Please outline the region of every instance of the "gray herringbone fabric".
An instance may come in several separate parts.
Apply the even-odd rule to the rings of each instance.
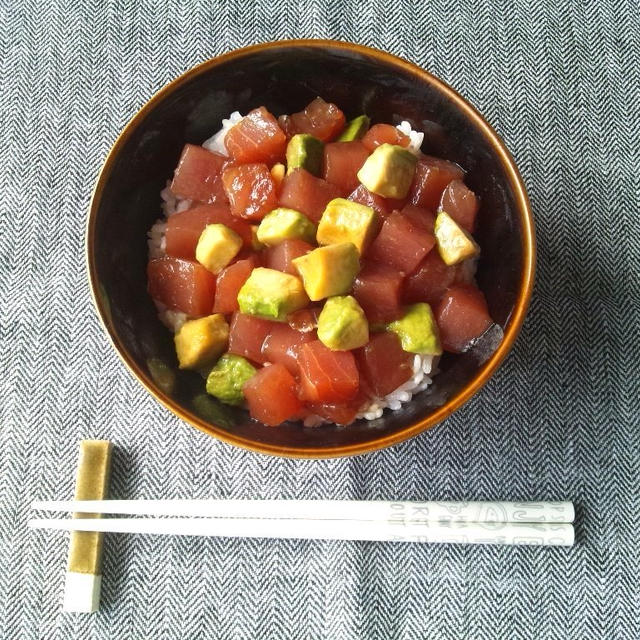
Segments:
[[[640,12],[637,1],[455,2],[382,1],[365,7],[358,0],[206,3],[0,0],[0,448],[0,630],[3,638],[374,639],[442,639],[639,638],[640,474],[639,376],[640,145]],[[300,461],[266,458],[226,446],[186,426],[157,404],[124,370],[101,331],[91,306],[83,262],[83,234],[87,207],[96,175],[112,142],[130,117],[161,86],[196,63],[229,49],[258,41],[298,36],[331,37],[377,46],[409,58],[447,80],[480,108],[503,136],[522,169],[535,212],[539,242],[538,282],[530,314],[514,351],[488,386],[448,422],[413,441],[373,455],[339,461]],[[116,442],[113,496],[124,497],[574,499],[579,511],[578,544],[572,549],[462,548],[326,542],[215,540],[111,536],[107,540],[102,612],[88,617],[61,613],[66,546],[64,535],[25,530],[31,499],[71,496],[78,440],[85,437],[106,437]]]

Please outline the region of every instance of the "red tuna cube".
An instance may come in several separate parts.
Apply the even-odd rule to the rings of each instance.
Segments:
[[[314,336],[310,333],[306,333],[294,330],[287,324],[276,324],[266,338],[263,344],[262,349],[263,356],[270,362],[283,364],[293,375],[298,375],[299,371],[298,366],[298,354],[300,346],[305,343],[313,340]]]
[[[323,176],[326,181],[337,186],[345,193],[355,190],[359,184],[357,174],[369,155],[369,151],[361,141],[351,141],[349,142],[336,142],[325,145],[324,152],[324,169]]]
[[[372,260],[392,266],[406,273],[412,272],[423,258],[428,254],[435,245],[435,236],[421,223],[413,216],[394,211],[383,223],[381,230],[368,250],[367,257]]]
[[[288,239],[275,246],[267,248],[263,253],[265,266],[268,268],[280,271],[298,276],[298,273],[292,265],[294,259],[306,254],[313,249],[312,245],[300,239]]]
[[[414,355],[404,351],[397,335],[390,332],[372,334],[369,343],[356,351],[356,359],[361,376],[365,377],[376,397],[382,398],[392,392],[411,378],[413,374],[412,366]]]
[[[426,302],[433,306],[438,303],[449,286],[456,280],[457,270],[456,266],[447,266],[442,260],[438,252],[430,251],[414,272],[405,278],[402,297],[405,303]]]
[[[389,322],[397,318],[402,314],[401,301],[401,292],[403,276],[397,269],[386,265],[373,262],[366,262],[356,278],[353,288],[353,294],[365,313],[369,321],[373,324]]]
[[[238,292],[250,275],[254,268],[258,267],[258,259],[253,256],[246,259],[239,260],[223,269],[217,276],[216,291],[213,312],[226,314],[239,310],[237,299]]]
[[[303,344],[299,349],[298,362],[300,369],[300,394],[302,399],[311,403],[344,403],[354,398],[358,392],[359,384],[359,376],[354,357],[350,351],[332,351],[318,340]]]
[[[386,143],[404,147],[408,147],[410,140],[408,136],[392,125],[388,124],[377,124],[372,126],[362,139],[362,142],[370,152],[379,146]]]
[[[328,202],[332,199],[342,197],[343,191],[338,187],[312,175],[304,169],[297,169],[285,177],[280,188],[279,201],[281,205],[298,211],[310,218],[313,222],[318,223]]]
[[[270,334],[273,328],[276,323],[270,321],[236,312],[233,317],[230,327],[229,338],[229,352],[243,356],[255,362],[262,364],[266,361],[262,353],[262,346],[266,337]]]
[[[492,322],[484,295],[478,288],[472,285],[464,285],[460,284],[452,287],[446,291],[436,310],[436,319],[440,332],[443,348],[454,353],[462,352],[468,347],[470,342],[478,337],[491,326]]]
[[[479,206],[478,200],[474,192],[467,188],[462,180],[456,179],[449,183],[442,195],[440,203],[440,209],[444,211],[449,215],[461,226],[469,232],[473,233],[475,226],[475,221]]]
[[[206,203],[224,202],[226,198],[221,182],[221,175],[224,165],[230,160],[223,155],[208,151],[201,146],[186,144],[183,150],[171,184],[171,190],[178,197]]]
[[[296,395],[296,383],[290,372],[281,364],[274,364],[262,368],[244,384],[243,392],[246,399],[251,417],[270,426],[277,426],[288,420],[297,418],[304,407]]]
[[[252,111],[226,133],[224,142],[229,154],[239,163],[263,163],[272,164],[283,159],[286,151],[287,139],[274,116],[263,106]]]
[[[410,202],[417,206],[425,207],[431,210],[435,210],[439,203],[443,192],[447,185],[453,180],[463,178],[464,172],[457,164],[427,155],[419,157],[410,193]]]
[[[246,164],[232,167],[225,170],[222,176],[223,185],[230,203],[231,213],[238,217],[251,220],[261,220],[268,213],[277,207],[277,194],[276,187],[271,174],[266,164]]]
[[[216,282],[215,276],[197,262],[168,257],[149,261],[147,268],[148,290],[152,298],[160,302],[170,309],[180,311],[192,317],[202,316],[210,314],[214,301]]]
[[[279,121],[290,136],[300,133],[307,133],[325,142],[333,140],[341,133],[344,128],[346,120],[344,114],[335,104],[325,102],[322,98],[318,97],[311,102],[303,111],[282,117]]]

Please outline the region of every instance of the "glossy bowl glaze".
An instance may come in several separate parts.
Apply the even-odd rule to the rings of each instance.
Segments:
[[[190,70],[156,94],[128,124],[109,153],[93,194],[87,228],[87,256],[91,286],[97,310],[119,356],[147,390],[171,411],[195,427],[229,443],[263,453],[299,457],[338,457],[376,450],[410,438],[443,420],[473,395],[486,382],[511,348],[524,318],[532,290],[535,259],[534,229],[526,192],[514,162],[498,136],[477,111],[447,85],[425,71],[401,59],[367,47],[333,41],[299,40],[257,45],[219,56]],[[360,421],[348,427],[326,426],[305,429],[295,422],[274,428],[251,421],[246,411],[229,408],[203,393],[205,384],[198,374],[178,370],[170,333],[159,323],[154,306],[146,292],[147,232],[160,213],[159,193],[175,166],[185,142],[199,144],[220,128],[221,119],[236,109],[243,113],[263,104],[276,115],[298,111],[318,95],[340,106],[349,118],[366,112],[375,123],[409,120],[414,128],[425,132],[423,151],[458,162],[468,171],[466,182],[481,198],[477,239],[482,249],[477,276],[493,317],[504,328],[504,336],[492,355],[478,348],[460,356],[444,355],[433,384],[399,411],[385,411],[383,417],[372,422]]]

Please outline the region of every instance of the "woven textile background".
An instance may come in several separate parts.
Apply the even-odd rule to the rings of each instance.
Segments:
[[[441,639],[640,638],[640,423],[640,181],[640,9],[636,0],[451,2],[327,0],[200,3],[77,0],[68,3],[0,0],[0,637],[8,639],[166,638],[273,639]],[[537,285],[528,320],[511,355],[483,391],[443,425],[403,445],[368,456],[332,461],[298,461],[263,457],[221,444],[174,419],[131,378],[110,347],[91,306],[83,259],[84,226],[91,189],[110,144],[139,107],[164,84],[203,59],[257,41],[299,36],[339,38],[384,48],[426,67],[457,88],[489,118],[514,154],[528,186],[537,223],[539,250]],[[62,534],[26,531],[29,502],[36,498],[71,497],[78,440],[102,436],[116,442],[113,497],[359,498],[450,499],[573,499],[579,509],[578,544],[570,549],[397,546],[373,543],[223,540],[110,536],[107,540],[101,612],[89,617],[61,613],[67,538]]]

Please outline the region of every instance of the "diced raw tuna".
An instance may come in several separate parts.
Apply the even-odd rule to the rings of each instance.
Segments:
[[[289,140],[294,134],[294,128],[292,120],[290,115],[282,115],[278,117],[278,123],[280,127],[283,131]]]
[[[263,251],[265,267],[294,275],[299,275],[291,263],[296,258],[306,254],[313,249],[312,245],[300,239],[288,239],[273,247],[270,247]]]
[[[286,151],[287,139],[274,116],[263,107],[261,107],[250,112],[237,124],[227,132],[224,142],[229,153],[238,163],[264,163],[271,164],[283,160]]]
[[[395,199],[385,198],[369,191],[364,185],[360,184],[348,197],[349,200],[368,206],[374,209],[382,218],[386,218],[393,210],[402,208],[404,201]]]
[[[279,201],[281,205],[298,211],[304,214],[314,222],[318,223],[327,204],[330,200],[343,196],[342,190],[336,186],[312,175],[304,169],[297,169],[284,178],[280,191]]]
[[[293,329],[287,324],[276,324],[266,338],[262,347],[262,353],[266,360],[273,363],[279,363],[283,365],[294,375],[298,375],[299,371],[298,364],[298,352],[301,345],[314,339],[314,336],[310,333],[304,333]]]
[[[362,139],[362,142],[370,152],[382,144],[386,143],[399,146],[408,147],[410,141],[409,137],[392,125],[388,124],[377,124],[372,126]]]
[[[239,309],[237,298],[238,292],[248,278],[254,268],[258,267],[258,259],[254,256],[245,259],[239,260],[225,268],[218,274],[217,279],[215,299],[213,310],[214,313],[231,313]]]
[[[350,351],[333,351],[329,349],[318,340],[303,344],[300,348],[298,359],[300,370],[300,393],[303,400],[312,403],[345,403],[354,398],[358,392],[359,384],[359,376],[354,357]]]
[[[461,226],[469,232],[473,233],[475,226],[475,221],[479,206],[478,200],[474,192],[467,188],[462,180],[457,179],[450,182],[444,191],[440,203],[440,209],[446,212],[450,216]]]
[[[373,324],[389,322],[396,319],[402,314],[401,301],[401,291],[403,276],[397,269],[386,265],[373,262],[366,262],[356,278],[353,288],[353,294],[365,313],[369,322]]]
[[[418,161],[410,194],[410,202],[417,206],[425,207],[431,210],[435,210],[439,203],[444,190],[452,180],[463,178],[464,172],[457,164],[441,159],[430,156],[421,156]]]
[[[425,228],[433,234],[435,221],[435,215],[428,209],[410,204],[407,204],[399,211],[404,215],[408,217],[411,221]]]
[[[322,98],[318,97],[311,102],[303,111],[289,115],[288,119],[280,120],[290,134],[307,133],[325,142],[335,139],[343,130],[346,122],[344,114],[335,104],[325,102]]]
[[[283,422],[293,418],[297,418],[304,407],[296,395],[296,383],[290,372],[281,364],[274,364],[258,370],[244,385],[243,392],[246,399],[251,417],[270,426],[277,426]]]
[[[395,333],[385,332],[371,335],[369,343],[355,352],[356,359],[361,376],[367,380],[376,397],[381,398],[387,395],[411,378],[413,374],[412,365],[414,355],[403,350],[399,339]]]
[[[440,333],[443,348],[454,353],[462,352],[468,347],[470,342],[486,331],[492,323],[484,296],[478,288],[472,285],[456,285],[446,291],[436,310],[436,318]]]
[[[236,312],[233,317],[230,327],[229,340],[229,352],[246,357],[255,362],[263,364],[266,361],[262,353],[262,346],[266,337],[271,333],[276,323]]]
[[[200,236],[206,225],[217,223],[225,224],[241,236],[246,246],[251,244],[251,229],[250,224],[231,215],[228,204],[216,204],[212,205],[201,205],[168,217],[166,235],[166,253],[171,256],[194,260],[196,247]]]
[[[148,283],[148,290],[151,297],[165,305],[168,309],[180,311],[192,317],[202,316],[210,314],[213,306],[216,284],[215,276],[197,262],[168,257],[149,261],[147,269]]]
[[[414,272],[405,278],[402,297],[405,303],[426,302],[433,306],[438,303],[449,286],[455,281],[458,269],[454,266],[447,266],[442,260],[437,250],[430,251]]]
[[[345,193],[355,190],[360,183],[356,175],[370,154],[367,148],[361,141],[352,141],[348,142],[336,142],[325,145],[324,154],[323,176],[326,181],[337,186]]]
[[[415,218],[398,212],[393,212],[383,223],[381,230],[368,250],[367,257],[372,260],[392,266],[406,273],[412,272],[423,258],[435,245],[435,236],[424,226],[416,222]]]
[[[312,333],[317,327],[319,315],[321,311],[320,307],[311,306],[300,310],[288,315],[287,320],[289,326],[297,331],[308,333]]]
[[[247,164],[228,168],[223,172],[222,179],[227,196],[229,200],[232,214],[243,219],[260,220],[268,213],[276,207],[278,199],[275,185],[270,172],[266,164]]]
[[[351,424],[356,418],[357,414],[361,412],[371,401],[376,396],[364,376],[360,375],[358,391],[352,400],[342,403],[326,403],[306,404],[309,414],[316,415],[336,424],[345,425]]]
[[[347,425],[354,421],[360,409],[356,404],[310,404],[308,407],[310,413],[318,416],[330,422],[341,425]]]
[[[221,181],[221,175],[224,165],[230,160],[223,155],[208,151],[201,146],[186,144],[183,150],[171,184],[171,190],[176,196],[205,203],[226,202],[226,197]]]

